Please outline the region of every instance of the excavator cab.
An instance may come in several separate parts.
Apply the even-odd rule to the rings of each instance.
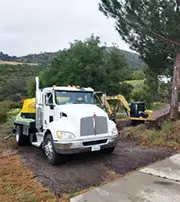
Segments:
[[[143,102],[132,102],[132,104],[131,102],[129,106],[130,108],[130,117],[137,118],[147,118],[148,116],[147,112],[146,114],[145,111],[146,110],[145,103]]]

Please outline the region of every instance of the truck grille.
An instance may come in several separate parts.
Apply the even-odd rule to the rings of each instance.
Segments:
[[[108,132],[107,122],[107,118],[106,117],[98,116],[97,116],[95,120],[95,124],[93,123],[94,121],[93,122],[93,117],[86,117],[81,119],[80,132],[81,136],[96,135],[104,134]]]

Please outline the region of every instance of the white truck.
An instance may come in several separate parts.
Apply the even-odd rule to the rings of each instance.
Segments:
[[[35,109],[35,113],[31,116],[26,114],[20,113],[19,118],[14,121],[16,141],[18,145],[22,145],[29,143],[37,147],[41,146],[48,161],[51,165],[55,165],[56,163],[64,160],[65,154],[71,154],[91,151],[91,152],[100,150],[110,154],[114,149],[119,139],[117,128],[115,123],[109,119],[107,113],[95,104],[94,103],[94,97],[95,93],[92,88],[66,87],[57,87],[55,86],[42,89],[39,88],[39,78],[36,76],[36,88]]]

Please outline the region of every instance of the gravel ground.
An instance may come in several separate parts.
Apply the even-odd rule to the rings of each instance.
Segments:
[[[165,148],[152,147],[150,148],[137,146],[135,142],[130,141],[128,142],[124,142],[120,141],[117,146],[114,152],[110,155],[99,153],[100,152],[74,155],[70,155],[66,163],[54,167],[48,164],[41,150],[37,148],[31,146],[27,147],[23,147],[18,151],[21,155],[23,162],[29,166],[27,167],[33,168],[37,180],[44,185],[60,195],[78,192],[89,188],[101,185],[101,184],[112,180],[131,171],[138,169],[138,168],[149,164],[158,160],[164,159],[165,157],[169,156],[173,153],[172,150]]]

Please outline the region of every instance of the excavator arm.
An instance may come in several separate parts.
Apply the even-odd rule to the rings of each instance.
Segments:
[[[108,104],[106,105],[109,105],[110,109],[111,108],[108,102],[109,101],[114,100],[122,104],[122,105],[128,116],[130,116],[130,109],[129,105],[127,101],[123,95],[118,95],[114,96],[107,96],[107,98],[106,99]]]

